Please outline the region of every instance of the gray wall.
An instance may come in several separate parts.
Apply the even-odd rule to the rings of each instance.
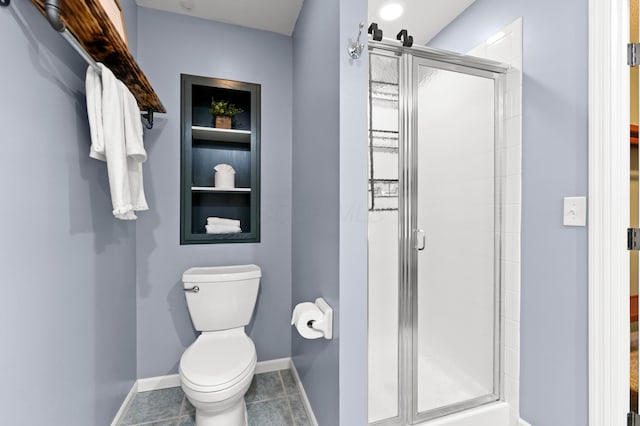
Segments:
[[[263,274],[254,320],[247,329],[256,346],[259,361],[290,356],[291,274],[291,161],[292,43],[290,37],[141,8],[138,12],[139,33],[138,44],[138,60],[168,111],[166,115],[157,114],[155,128],[147,133],[145,139],[149,157],[144,169],[146,193],[151,209],[137,225],[137,242],[138,374],[139,378],[176,373],[182,351],[194,341],[196,334],[192,328],[181,285],[182,272],[190,267],[254,263],[261,266]],[[249,244],[179,245],[180,214],[180,73],[252,82],[262,84],[261,195],[261,243]]]
[[[119,0],[119,3],[122,10],[125,22],[125,26],[127,35],[128,47],[134,58],[137,58],[137,53],[138,33],[137,29],[138,23],[137,24],[138,16],[138,7],[134,0]]]
[[[304,3],[293,34],[293,148],[292,301],[294,305],[304,301],[312,301],[321,296],[338,312],[339,307],[339,201],[340,108],[339,89],[340,64],[336,50],[339,37],[339,0],[308,0]],[[292,328],[292,351],[293,359],[317,419],[320,425],[339,425],[339,334],[331,342],[323,339],[305,340]],[[339,314],[335,315],[334,332],[339,329]]]
[[[587,424],[588,405],[587,290],[587,232],[585,228],[562,227],[562,197],[587,194],[587,19],[588,3],[580,0],[530,2],[502,0],[478,0],[429,45],[456,51],[465,52],[518,17],[523,16],[523,145],[521,354],[521,416],[535,426],[582,426]]]
[[[339,56],[340,68],[340,182],[340,235],[339,254],[340,309],[338,313],[339,322],[340,416],[340,425],[366,425],[368,420],[367,405],[368,361],[367,280],[368,200],[367,196],[368,174],[368,55],[365,49],[360,60],[353,60],[346,53],[346,49],[357,36],[358,24],[367,22],[368,0],[340,0],[340,37],[335,52]]]
[[[366,103],[367,77],[366,58],[360,61],[350,61],[346,54],[349,39],[357,34],[358,22],[366,22],[366,1],[306,0],[294,31],[293,130],[293,283],[292,288],[293,304],[323,296],[335,311],[334,340],[304,340],[292,329],[292,351],[294,360],[320,425],[366,424],[367,369],[366,336],[366,229],[367,225],[366,184]]]
[[[50,27],[29,1],[12,1],[10,8],[0,8],[0,38],[3,42],[0,78],[0,160],[0,191],[4,205],[0,212],[0,267],[3,276],[0,303],[0,376],[3,382],[0,392],[2,424],[27,425],[105,425],[110,423],[136,378],[135,281],[135,224],[116,221],[112,216],[105,164],[89,158],[89,135],[86,114],[84,80],[86,64]],[[135,33],[135,25],[128,30]]]

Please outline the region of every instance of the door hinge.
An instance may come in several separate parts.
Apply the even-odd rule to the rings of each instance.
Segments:
[[[634,412],[629,412],[627,416],[627,426],[640,426],[640,415]]]
[[[638,52],[640,45],[640,43],[628,43],[627,46],[627,64],[632,67],[638,66],[639,65],[637,52]]]
[[[627,250],[632,251],[636,251],[640,250],[640,228],[627,228]]]

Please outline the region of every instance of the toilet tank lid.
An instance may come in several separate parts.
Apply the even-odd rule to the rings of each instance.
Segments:
[[[261,278],[261,270],[259,266],[252,264],[247,265],[224,266],[212,267],[194,267],[189,269],[183,273],[182,281],[186,283],[221,282],[222,281],[235,281],[258,278]]]

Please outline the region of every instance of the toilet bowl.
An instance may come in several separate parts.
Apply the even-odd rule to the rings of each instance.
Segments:
[[[247,422],[246,408],[244,397],[253,379],[256,363],[256,351],[252,340],[245,334],[244,327],[250,320],[256,301],[260,275],[260,268],[255,265],[243,265],[241,266],[205,268],[191,268],[183,274],[184,289],[190,314],[195,328],[202,333],[197,337],[196,341],[187,348],[180,359],[179,372],[182,387],[187,398],[196,409],[196,426],[245,426]]]
[[[197,426],[222,425],[246,425],[246,408],[244,402],[244,396],[250,385],[254,374],[256,363],[256,354],[254,344],[245,334],[243,329],[234,329],[226,331],[209,333],[203,333],[183,354],[180,361],[180,375],[184,392],[188,399],[196,409],[196,422]]]

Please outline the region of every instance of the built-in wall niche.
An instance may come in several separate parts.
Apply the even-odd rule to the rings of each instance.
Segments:
[[[256,242],[260,241],[260,214],[259,210],[260,186],[260,85],[250,83],[182,74],[181,79],[181,146],[181,244]],[[225,102],[218,112],[228,112],[231,106],[241,110],[233,115],[227,123],[218,122],[212,112],[212,102]],[[219,165],[228,165],[234,170],[231,185],[228,172],[224,177],[220,171],[217,177],[214,168]]]

